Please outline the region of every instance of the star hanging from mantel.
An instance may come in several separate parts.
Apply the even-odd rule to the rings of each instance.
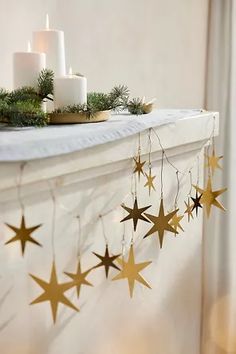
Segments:
[[[182,230],[180,231],[184,231],[184,230],[181,225],[180,222],[184,217],[184,215],[178,215],[178,213],[176,213],[172,218],[170,222],[170,225],[174,228],[175,232],[175,236],[177,233],[178,229]]]
[[[198,209],[201,208],[202,208],[201,202],[202,194],[198,195],[198,193],[196,190],[196,194],[195,198],[191,197],[191,198],[193,202],[192,213],[195,209],[196,211],[196,216],[198,216]]]
[[[32,278],[44,291],[39,297],[32,301],[30,305],[37,304],[42,302],[49,301],[50,303],[53,319],[54,323],[56,322],[58,307],[59,303],[60,303],[76,311],[80,310],[71,303],[71,302],[64,294],[66,291],[72,288],[73,284],[72,282],[63,283],[59,284],[58,282],[55,263],[54,261],[52,264],[50,280],[47,282],[31,274],[30,275]]]
[[[175,230],[170,224],[170,221],[173,217],[178,211],[178,209],[173,211],[170,213],[165,215],[163,202],[162,198],[160,204],[159,212],[158,216],[156,216],[149,214],[144,213],[146,217],[151,220],[154,225],[152,227],[144,237],[145,238],[151,235],[156,232],[158,232],[159,239],[160,243],[160,248],[162,248],[165,230],[173,233],[178,234]]]
[[[211,208],[212,204],[213,205],[224,211],[226,210],[224,207],[216,198],[222,194],[228,189],[226,188],[224,188],[220,190],[214,191],[212,189],[212,184],[211,179],[209,176],[206,189],[202,189],[197,186],[194,186],[194,187],[198,192],[202,194],[201,201],[201,203],[205,206],[208,218],[210,216]]]
[[[93,269],[104,266],[105,270],[106,278],[108,278],[109,269],[110,267],[114,268],[118,270],[120,270],[120,269],[114,262],[120,255],[121,254],[110,256],[109,254],[108,245],[106,245],[105,255],[103,256],[98,254],[94,252],[93,253],[94,255],[98,257],[101,261],[100,263],[93,267]]]
[[[112,279],[113,280],[118,280],[127,278],[128,282],[129,288],[130,297],[132,298],[134,289],[135,281],[136,281],[151,289],[151,287],[139,273],[149,265],[153,262],[149,261],[140,263],[135,263],[134,253],[133,246],[131,245],[127,262],[124,261],[124,259],[118,258],[119,265],[120,265],[122,269],[121,270],[119,274]]]
[[[155,186],[154,186],[153,182],[156,177],[157,176],[152,176],[152,172],[150,168],[149,170],[149,174],[145,173],[145,176],[147,180],[146,185],[145,183],[144,187],[148,187],[149,191],[149,197],[151,193],[151,190],[155,190]]]
[[[206,155],[207,163],[207,168],[208,166],[211,170],[212,174],[213,175],[216,169],[221,169],[223,168],[219,165],[219,161],[224,157],[222,156],[216,156],[215,152],[215,148],[213,148],[212,155]]]
[[[188,203],[184,202],[185,203],[186,209],[184,213],[188,215],[188,221],[189,223],[192,218],[193,220],[193,213],[192,215],[193,211],[193,204],[190,203],[190,198],[188,198]]]
[[[123,219],[120,221],[123,222],[132,219],[133,221],[134,231],[136,231],[138,220],[142,220],[146,222],[150,222],[143,214],[145,211],[151,207],[151,205],[141,208],[138,207],[137,197],[135,199],[133,207],[134,208],[130,208],[126,206],[123,204],[121,205],[123,209],[125,209],[129,214]]]
[[[141,161],[140,155],[139,154],[138,158],[134,158],[135,164],[134,173],[138,173],[139,180],[140,180],[140,176],[141,174],[144,175],[143,166],[145,165],[146,161],[142,162]]]
[[[26,247],[26,243],[29,242],[39,246],[42,247],[42,245],[31,236],[32,233],[40,227],[42,226],[41,224],[28,228],[26,227],[25,223],[25,219],[24,215],[22,215],[20,228],[18,228],[12,225],[6,223],[5,225],[15,232],[15,236],[13,237],[5,243],[7,245],[14,242],[19,241],[20,241],[21,245],[22,256],[24,256],[25,249]]]
[[[91,269],[86,270],[88,271],[82,272],[81,269],[81,263],[79,259],[77,266],[77,269],[76,273],[73,273],[65,272],[66,275],[70,277],[73,281],[75,287],[76,287],[77,291],[77,295],[78,299],[80,295],[80,290],[82,285],[93,286],[91,283],[86,280],[87,275],[90,273]]]

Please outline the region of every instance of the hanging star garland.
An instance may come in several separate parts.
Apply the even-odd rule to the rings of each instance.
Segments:
[[[134,253],[133,246],[131,245],[127,262],[126,262],[122,259],[118,258],[119,265],[120,265],[122,269],[121,270],[119,274],[112,279],[113,280],[127,279],[128,281],[130,297],[132,298],[134,289],[135,281],[136,281],[151,289],[151,287],[139,273],[149,265],[153,262],[149,261],[140,263],[135,263]]]
[[[178,229],[182,230],[180,231],[184,231],[184,230],[181,225],[180,222],[184,217],[184,215],[178,215],[178,213],[176,213],[172,218],[170,222],[170,225],[174,228],[175,232],[175,236],[177,233]]]
[[[32,243],[41,247],[43,246],[31,236],[32,233],[40,227],[42,226],[41,224],[28,228],[26,227],[25,223],[25,219],[24,215],[22,215],[20,228],[18,228],[12,225],[6,223],[5,225],[15,232],[15,236],[13,237],[5,243],[7,245],[14,242],[19,241],[20,241],[21,245],[22,256],[24,256],[24,254],[27,241],[28,242]]]
[[[210,155],[205,155],[207,160],[207,167],[211,169],[212,175],[213,175],[216,169],[221,169],[223,168],[219,165],[219,161],[224,157],[222,156],[216,156],[215,152],[215,148],[213,147],[212,155],[208,156]]]
[[[150,222],[143,214],[145,211],[151,207],[151,205],[141,208],[138,207],[137,197],[135,199],[133,208],[126,207],[123,203],[123,205],[121,205],[123,209],[125,209],[129,214],[123,219],[120,221],[123,222],[132,219],[133,221],[134,231],[136,231],[138,220],[142,220],[146,222]]]
[[[202,194],[201,201],[201,203],[205,206],[208,218],[210,216],[211,208],[212,205],[215,206],[224,211],[226,210],[224,207],[216,198],[222,194],[228,189],[226,188],[224,188],[220,190],[214,191],[212,189],[212,184],[211,177],[209,177],[208,180],[206,189],[202,189],[197,186],[194,186],[195,190]]]
[[[160,204],[159,212],[158,216],[156,216],[149,214],[144,213],[146,217],[151,220],[154,225],[152,227],[144,237],[145,238],[152,234],[156,232],[158,232],[159,239],[160,243],[160,248],[162,248],[165,230],[166,231],[179,234],[175,230],[170,224],[170,221],[173,217],[178,211],[178,209],[170,213],[165,215],[163,202],[162,198]]]
[[[141,174],[144,175],[143,166],[145,165],[146,161],[142,162],[141,161],[140,155],[139,154],[138,158],[134,158],[135,164],[134,173],[137,173],[140,181],[140,176]]]
[[[196,210],[196,216],[198,216],[198,209],[201,208],[202,208],[201,202],[202,194],[200,195],[199,196],[197,191],[196,190],[196,194],[195,198],[191,197],[191,198],[193,202],[193,206],[192,211]]]
[[[82,272],[81,267],[81,262],[79,261],[78,260],[77,269],[76,273],[73,273],[65,272],[66,275],[72,279],[75,287],[76,287],[77,291],[77,296],[79,299],[81,287],[82,285],[93,286],[91,283],[86,280],[87,275],[90,273],[91,269],[88,270],[84,272]]]
[[[193,213],[192,215],[193,211],[193,204],[190,203],[190,198],[188,198],[188,203],[184,202],[185,203],[186,209],[184,213],[188,215],[188,221],[189,223],[192,218],[193,220]]]
[[[155,186],[154,186],[153,182],[156,177],[157,176],[152,176],[152,172],[150,168],[149,170],[149,174],[145,173],[145,176],[147,180],[146,185],[145,183],[144,187],[148,187],[149,193],[149,197],[151,193],[151,190],[155,190]]]
[[[101,261],[100,263],[93,267],[93,269],[104,266],[105,270],[106,278],[108,278],[109,269],[110,267],[114,268],[118,270],[120,270],[120,269],[114,262],[120,255],[120,254],[112,256],[109,255],[108,245],[106,245],[106,248],[104,256],[98,254],[94,252],[93,253],[94,255],[98,257]]]
[[[52,263],[52,264],[50,280],[51,281],[47,282],[31,274],[30,275],[35,282],[44,290],[43,294],[42,294],[32,302],[31,301],[31,305],[36,304],[47,301],[51,302],[50,303],[51,309],[54,323],[56,323],[57,314],[59,302],[67,306],[76,311],[80,310],[71,303],[71,302],[64,294],[66,291],[72,288],[73,284],[72,282],[59,284],[58,282],[56,269],[55,262]]]

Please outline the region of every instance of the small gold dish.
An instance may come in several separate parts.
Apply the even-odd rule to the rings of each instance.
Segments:
[[[94,113],[91,117],[88,113],[51,113],[49,116],[50,120],[50,124],[69,124],[90,123],[94,123],[106,121],[110,118],[111,114],[111,110],[105,110],[107,111],[102,111]]]

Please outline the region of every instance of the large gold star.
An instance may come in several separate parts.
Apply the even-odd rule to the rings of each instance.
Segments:
[[[120,270],[120,269],[114,262],[120,255],[120,254],[112,256],[109,255],[109,252],[107,244],[106,246],[105,255],[103,256],[98,254],[94,252],[92,253],[95,255],[101,260],[101,262],[92,268],[96,268],[104,266],[105,268],[106,279],[108,276],[109,268],[112,267],[118,270]]]
[[[190,203],[190,198],[188,198],[188,203],[184,202],[186,207],[186,209],[184,213],[188,215],[188,221],[189,223],[192,217],[193,220],[193,213],[192,215],[193,209],[193,204]]]
[[[209,155],[206,155],[207,163],[207,168],[208,166],[211,170],[211,171],[213,175],[215,171],[218,167],[218,169],[222,169],[222,168],[219,164],[219,160],[220,160],[224,157],[222,156],[216,156],[215,151],[215,150],[213,147],[212,155],[208,156]]]
[[[139,181],[140,179],[140,175],[143,174],[144,176],[143,167],[146,162],[147,161],[141,162],[140,156],[137,157],[139,158],[134,158],[135,164],[135,166],[134,173],[138,173]]]
[[[127,278],[129,287],[130,296],[132,299],[134,289],[135,281],[139,282],[145,286],[149,288],[151,288],[150,286],[145,280],[139,273],[141,271],[145,268],[152,263],[151,261],[139,263],[135,263],[134,253],[133,246],[131,245],[128,258],[128,261],[126,262],[122,259],[119,258],[118,261],[120,265],[122,268],[119,274],[112,279],[113,280],[118,280]]]
[[[150,168],[149,170],[149,174],[145,173],[145,176],[147,180],[146,185],[145,183],[144,187],[148,187],[149,191],[149,196],[151,193],[152,188],[154,190],[155,190],[155,186],[154,186],[153,182],[156,177],[157,176],[152,176],[152,172]]]
[[[80,295],[80,290],[82,285],[93,286],[91,283],[86,280],[87,275],[90,273],[91,269],[88,270],[84,272],[81,271],[81,264],[79,260],[78,262],[77,269],[76,273],[72,273],[66,272],[64,273],[71,278],[73,280],[72,285],[73,283],[75,287],[76,285],[77,293],[78,298]]]
[[[58,304],[61,303],[67,306],[76,311],[79,311],[79,309],[73,305],[70,301],[63,293],[72,288],[73,284],[72,282],[65,283],[59,284],[58,282],[55,263],[53,261],[52,266],[50,280],[51,281],[47,282],[35,276],[30,274],[30,275],[33,279],[44,291],[44,293],[42,294],[32,302],[31,301],[31,305],[43,302],[48,301],[50,302],[53,319],[54,323],[56,322],[57,312],[58,308]]]
[[[212,204],[213,205],[225,211],[226,210],[223,206],[216,198],[227,190],[227,188],[224,188],[220,190],[214,191],[212,189],[212,184],[211,179],[209,176],[206,189],[202,189],[197,186],[194,186],[194,187],[198,192],[202,194],[201,201],[201,203],[205,206],[208,218],[210,216],[211,208]]]
[[[136,231],[138,220],[142,220],[146,222],[150,222],[147,218],[142,215],[147,209],[151,207],[151,205],[141,208],[138,207],[137,197],[135,199],[133,208],[126,207],[125,205],[121,205],[129,214],[123,219],[120,221],[122,222],[132,219],[133,221],[134,231]]]
[[[180,222],[184,217],[184,215],[178,215],[178,213],[176,213],[172,218],[170,222],[170,225],[174,228],[175,232],[176,235],[179,228],[181,231],[185,231],[184,230],[180,224]]]
[[[31,238],[31,233],[32,233],[40,227],[41,227],[41,224],[28,228],[26,227],[25,223],[25,219],[24,215],[22,215],[21,224],[19,228],[16,227],[12,225],[6,223],[7,226],[16,233],[14,237],[13,237],[5,243],[6,245],[17,241],[20,241],[21,245],[22,256],[24,256],[25,249],[27,241],[28,242],[30,242],[34,244],[42,247],[42,245],[32,237]]]
[[[144,237],[145,238],[152,234],[156,232],[158,232],[160,244],[161,249],[162,248],[164,236],[165,231],[168,231],[179,234],[175,230],[170,224],[169,222],[178,211],[178,209],[166,215],[165,214],[164,212],[163,199],[161,199],[160,207],[158,216],[150,215],[152,214],[145,214],[152,222],[154,224],[152,227]]]

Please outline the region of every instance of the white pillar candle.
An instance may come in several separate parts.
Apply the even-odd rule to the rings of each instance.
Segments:
[[[37,88],[37,82],[40,71],[45,68],[46,61],[46,57],[44,53],[35,52],[31,52],[30,41],[28,44],[28,52],[18,52],[14,53],[13,58],[13,66],[14,88],[16,89],[25,86],[29,86]]]
[[[87,104],[87,79],[82,76],[72,75],[72,69],[70,68],[69,74],[63,77],[59,77],[55,78],[54,83],[54,105],[56,109],[70,105]]]
[[[49,29],[49,18],[47,14],[46,21],[46,28],[43,30],[33,32],[33,49],[37,51],[46,53],[46,67],[54,71],[55,76],[63,76],[66,74],[65,55],[64,32],[59,30]]]

